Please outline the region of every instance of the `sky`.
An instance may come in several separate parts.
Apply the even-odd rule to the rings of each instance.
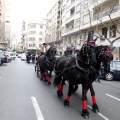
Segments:
[[[41,20],[46,19],[47,15],[47,14],[51,9],[55,3],[57,1],[55,0],[9,0],[11,5],[10,6],[10,16],[11,26],[11,30],[13,33],[18,32],[19,32],[22,26],[22,21],[25,20]]]

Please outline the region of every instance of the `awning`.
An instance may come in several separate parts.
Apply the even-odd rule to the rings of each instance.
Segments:
[[[113,46],[116,47],[120,47],[120,41],[117,41],[113,43]]]

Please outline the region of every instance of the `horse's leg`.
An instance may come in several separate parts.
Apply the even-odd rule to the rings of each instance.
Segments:
[[[99,111],[98,105],[96,104],[96,100],[95,93],[91,82],[90,86],[90,90],[92,98],[92,102],[93,102],[92,108],[95,113],[98,113]]]
[[[69,107],[69,101],[71,96],[73,92],[73,86],[70,82],[69,85],[68,95],[64,101],[64,103],[65,107]]]
[[[53,82],[54,86],[57,86],[57,90],[58,88],[57,93],[58,97],[64,96],[63,95],[61,84],[61,77],[60,73],[56,72],[58,73],[55,73],[55,77]]]
[[[40,79],[43,80],[44,76],[45,73],[43,68],[42,67],[41,65],[40,67]]]
[[[86,85],[82,84],[82,111],[81,115],[85,118],[88,118],[89,117],[89,113],[87,109],[86,96]]]

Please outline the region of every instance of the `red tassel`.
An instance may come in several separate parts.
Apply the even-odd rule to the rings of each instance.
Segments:
[[[50,82],[50,77],[48,75],[48,82]]]
[[[44,75],[40,74],[40,78],[44,77],[42,76]]]
[[[92,97],[93,104],[96,104],[96,98],[97,97],[93,96]]]
[[[61,84],[61,91],[63,91],[63,86]]]
[[[58,90],[61,90],[60,84],[58,84]]]
[[[67,96],[66,101],[69,101],[70,100],[70,96]]]
[[[49,76],[46,76],[46,80],[48,81],[49,80]]]
[[[87,109],[86,100],[84,100],[83,99],[82,104],[83,109]]]

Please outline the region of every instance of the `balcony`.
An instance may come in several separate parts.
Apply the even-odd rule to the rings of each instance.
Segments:
[[[113,0],[98,0],[95,2],[93,2],[93,6],[95,6],[92,8],[96,9],[102,6],[103,5],[107,4],[113,1]],[[114,2],[115,2],[116,1],[114,1]]]
[[[109,16],[107,15],[111,14],[111,16],[118,13],[120,10],[120,6],[117,5],[113,7],[112,11],[110,10],[108,10],[94,14],[93,17],[93,21],[97,20],[97,16],[99,18],[103,18],[104,20],[104,17]],[[99,17],[98,15],[99,13]]]

